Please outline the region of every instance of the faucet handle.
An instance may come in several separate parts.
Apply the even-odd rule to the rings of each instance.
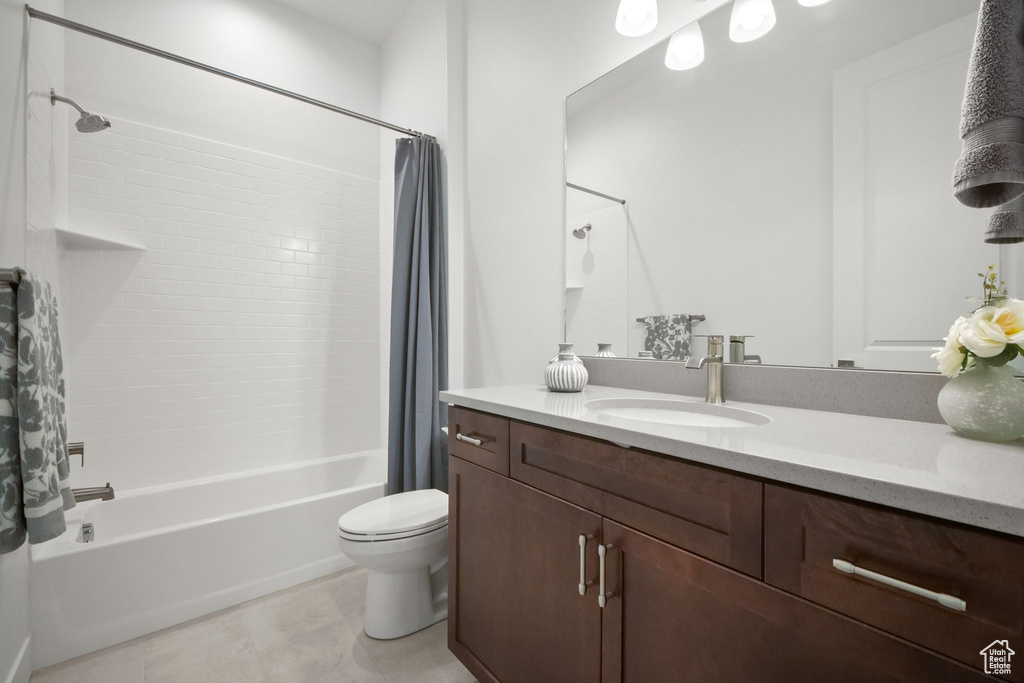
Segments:
[[[744,343],[746,339],[753,338],[756,336],[754,335],[730,335],[730,343],[735,342],[739,342]]]
[[[714,358],[723,356],[724,340],[724,336],[716,334],[708,334],[706,335],[692,335],[698,337],[706,337],[708,340],[708,356]]]

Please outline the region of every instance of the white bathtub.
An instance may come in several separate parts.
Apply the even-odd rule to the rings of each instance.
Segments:
[[[369,452],[165,486],[119,492],[114,500],[82,503],[69,514],[68,531],[59,538],[32,548],[31,596],[33,668],[46,666],[120,642],[351,566],[351,562],[340,552],[336,532],[337,517],[353,507],[384,495],[385,459],[381,452]],[[87,522],[94,524],[95,541],[81,543],[82,524]]]

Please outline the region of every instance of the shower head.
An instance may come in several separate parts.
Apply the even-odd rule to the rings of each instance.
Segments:
[[[51,104],[55,106],[58,101],[66,103],[72,106],[79,111],[80,117],[75,124],[76,128],[79,132],[86,133],[98,132],[107,128],[111,127],[111,122],[101,115],[88,112],[81,107],[71,99],[57,95],[53,89],[50,89],[50,98]]]
[[[91,113],[82,116],[76,121],[75,125],[78,131],[84,133],[88,133],[97,132],[111,127],[110,121],[100,115]]]
[[[572,235],[578,239],[585,239],[592,228],[592,225],[588,223],[585,225],[572,231]]]

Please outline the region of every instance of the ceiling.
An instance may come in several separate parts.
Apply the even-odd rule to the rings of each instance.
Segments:
[[[297,10],[318,20],[327,22],[351,34],[368,42],[379,45],[389,36],[413,0],[277,0],[282,4]]]

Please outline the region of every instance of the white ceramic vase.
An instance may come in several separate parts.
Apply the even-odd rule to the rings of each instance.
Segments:
[[[944,420],[956,431],[967,437],[989,441],[1010,441],[1024,436],[1024,382],[1014,376],[1014,369],[1009,366],[991,367],[980,359],[975,368],[949,381],[941,390],[938,399],[938,408]]]
[[[580,392],[585,388],[589,378],[589,374],[584,364],[570,351],[560,353],[556,361],[548,365],[545,371],[545,384],[550,391],[567,393]]]
[[[559,361],[560,357],[563,353],[567,353],[571,355],[573,361],[582,364],[582,361],[573,351],[574,344],[570,343],[559,343],[559,353],[549,361],[549,364],[553,364]]]
[[[611,343],[598,343],[598,351],[595,357],[606,358],[614,358],[617,356],[611,351],[612,345]]]

